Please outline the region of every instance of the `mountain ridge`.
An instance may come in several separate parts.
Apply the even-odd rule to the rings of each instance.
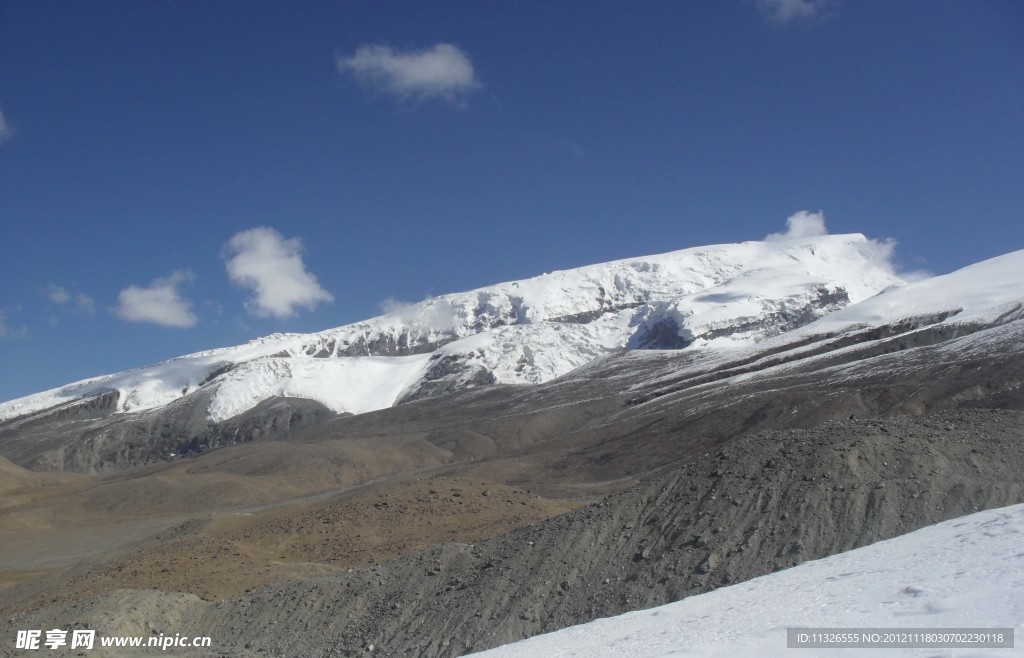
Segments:
[[[337,412],[357,413],[474,385],[494,383],[541,383],[617,349],[679,347],[723,337],[737,324],[758,338],[796,326],[901,282],[877,256],[878,245],[858,234],[699,247],[591,265],[431,298],[417,304],[399,305],[382,316],[310,334],[272,334],[241,345],[197,352],[133,370],[88,379],[0,404],[0,422],[55,405],[113,390],[120,393],[116,411],[122,413],[157,408],[220,380],[209,410],[210,420],[223,421],[276,394],[315,399]],[[403,382],[344,400],[330,398],[299,381],[321,380],[335,388],[352,379],[361,383]],[[305,359],[329,359],[341,357],[408,357],[403,361],[368,360],[350,368],[316,364]],[[303,359],[302,372],[280,359]],[[241,366],[250,371],[230,375]]]

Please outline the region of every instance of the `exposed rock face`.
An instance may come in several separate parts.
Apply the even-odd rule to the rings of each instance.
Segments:
[[[497,380],[492,372],[478,364],[467,363],[462,355],[438,354],[431,358],[431,364],[426,373],[416,385],[399,398],[398,404],[439,396],[457,391],[495,384]]]
[[[440,339],[423,336],[418,336],[407,330],[400,330],[395,332],[366,333],[343,345],[336,351],[328,351],[328,347],[321,349],[313,356],[319,357],[340,356],[406,356],[433,352],[439,347],[458,338],[454,334]],[[333,340],[330,347],[333,350]]]
[[[623,310],[636,308],[642,306],[645,302],[640,301],[631,303],[615,303],[602,297],[600,300],[600,307],[593,310],[549,319],[548,322],[557,322],[575,324],[586,324],[594,321],[609,313],[616,313]],[[601,288],[602,296],[605,290]]]
[[[666,318],[647,324],[631,338],[630,347],[637,349],[682,349],[693,343],[694,339],[675,319]]]
[[[850,301],[847,291],[842,288],[831,289],[820,287],[805,296],[779,302],[772,300],[766,303],[764,312],[756,316],[731,318],[724,322],[691,325],[677,313],[673,314],[671,304],[655,310],[652,315],[630,338],[629,347],[635,349],[683,349],[699,341],[706,342],[725,337],[744,337],[753,336],[757,340],[773,337],[805,325],[847,305]]]
[[[339,415],[314,401],[297,398],[271,398],[260,403],[252,409],[240,415],[218,424],[208,424],[205,432],[188,440],[179,439],[177,450],[178,456],[184,456],[219,446],[256,441],[278,440],[315,426]]]
[[[98,473],[189,456],[208,449],[243,442],[280,439],[338,416],[320,404],[310,400],[275,398],[264,401],[248,412],[219,424],[210,423],[205,416],[204,406],[195,400],[187,400],[156,411],[130,415],[112,415],[117,396],[115,392],[102,395],[79,404],[53,411],[61,420],[57,423],[49,416],[27,418],[14,425],[0,428],[0,442],[6,442],[14,458],[37,470],[66,470],[90,473]],[[65,432],[63,438],[57,432]]]

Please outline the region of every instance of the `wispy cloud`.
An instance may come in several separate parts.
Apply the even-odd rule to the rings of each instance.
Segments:
[[[578,159],[582,159],[586,157],[586,151],[574,143],[564,139],[561,139],[559,143],[562,149],[570,153]]]
[[[4,339],[23,338],[27,337],[28,333],[28,326],[12,327],[8,324],[7,311],[0,310],[0,340]]]
[[[46,288],[46,292],[47,296],[52,303],[59,305],[63,305],[67,303],[71,300],[71,295],[61,286],[51,283]]]
[[[902,271],[898,271],[898,276],[908,283],[913,283],[925,280],[935,276],[934,272],[926,269],[914,269],[916,270]]]
[[[45,289],[45,293],[48,299],[54,304],[60,306],[64,306],[73,302],[74,306],[80,311],[88,315],[95,315],[95,300],[90,296],[84,293],[80,293],[74,296],[63,287],[53,283],[49,283]]]
[[[757,7],[768,20],[782,25],[821,17],[827,14],[838,4],[838,0],[756,0]]]
[[[115,314],[125,321],[149,323],[176,328],[187,328],[195,326],[198,320],[197,316],[193,313],[191,302],[182,296],[180,287],[194,282],[195,276],[190,270],[180,270],[174,272],[169,276],[156,279],[147,287],[132,285],[120,291]]]
[[[895,252],[898,242],[892,238],[874,239],[868,238],[858,247],[862,254],[878,266],[908,282],[921,281],[934,275],[925,269],[905,270],[896,263]],[[787,231],[780,233],[773,233],[765,236],[764,240],[772,242],[787,240],[803,239],[829,235],[823,211],[813,212],[802,210],[788,217],[786,221]]]
[[[320,302],[333,302],[333,296],[320,285],[315,275],[308,271],[302,259],[302,243],[298,238],[284,239],[280,233],[270,227],[258,227],[238,233],[232,237],[225,247],[224,254],[228,276],[232,282],[251,291],[253,296],[246,302],[246,308],[256,316],[286,318],[296,314],[296,307],[315,308]]]
[[[8,122],[4,114],[1,105],[0,108],[0,144],[2,144],[9,140],[14,135],[14,131]]]
[[[378,303],[384,313],[392,316],[403,324],[411,324],[441,329],[453,326],[458,316],[458,311],[450,302],[441,298],[429,297],[420,303],[407,302],[393,298],[388,298]]]
[[[812,237],[828,235],[828,231],[826,227],[824,213],[820,211],[816,213],[802,210],[788,217],[786,221],[787,230],[782,233],[773,233],[766,236],[765,240],[774,241]]]
[[[375,89],[404,100],[408,99],[419,100],[435,98],[454,104],[461,104],[467,95],[481,86],[476,77],[472,62],[465,52],[452,44],[440,43],[430,48],[416,51],[398,52],[386,45],[362,45],[350,56],[337,55],[336,60],[339,71],[344,74],[351,74],[359,81]]]
[[[91,296],[84,294],[79,294],[75,296],[75,304],[81,311],[89,315],[95,315],[95,301]]]

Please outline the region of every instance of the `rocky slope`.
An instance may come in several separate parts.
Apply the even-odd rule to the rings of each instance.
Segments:
[[[1024,416],[1020,411],[968,410],[889,419],[834,421],[808,430],[776,430],[746,434],[724,442],[711,451],[664,467],[640,484],[581,509],[484,542],[443,545],[377,566],[269,587],[223,603],[208,603],[190,595],[124,591],[19,615],[5,622],[4,632],[68,620],[116,633],[147,635],[163,630],[216,637],[216,656],[337,656],[376,655],[455,656],[599,617],[663,603],[903,533],[980,509],[1024,502]]]

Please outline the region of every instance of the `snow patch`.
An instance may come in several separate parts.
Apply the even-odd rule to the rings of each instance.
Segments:
[[[247,411],[262,401],[274,396],[304,398],[319,402],[336,412],[363,413],[391,406],[408,387],[423,375],[430,355],[418,355],[405,357],[351,357],[342,359],[270,358],[245,363],[234,369],[220,380],[208,411],[209,419],[217,423]]]

